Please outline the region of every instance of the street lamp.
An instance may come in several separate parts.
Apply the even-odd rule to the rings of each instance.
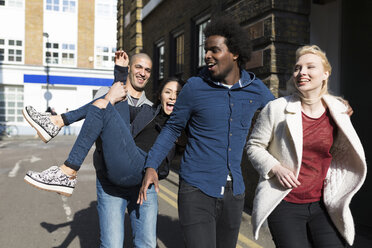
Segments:
[[[49,40],[49,35],[47,32],[43,32],[43,36],[47,39],[46,46],[46,55],[45,53],[46,63],[45,69],[46,75],[46,91],[44,95],[44,97],[46,100],[46,104],[47,110],[49,107],[49,100],[51,100],[52,96],[52,95],[49,90],[49,85],[50,81],[49,74],[50,67],[49,69],[49,64],[51,57],[51,55],[49,51],[49,45],[50,47]]]

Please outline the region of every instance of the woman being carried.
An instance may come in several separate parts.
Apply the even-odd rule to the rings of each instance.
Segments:
[[[102,141],[102,148],[107,170],[107,175],[110,181],[118,186],[129,187],[137,185],[141,183],[144,163],[147,153],[147,147],[151,147],[156,138],[172,111],[178,94],[183,86],[183,81],[176,79],[168,79],[160,88],[158,99],[158,103],[153,107],[149,121],[145,128],[137,135],[138,146],[132,136],[130,123],[130,113],[128,104],[126,100],[126,92],[125,85],[121,82],[114,83],[108,93],[102,98],[93,101],[76,110],[64,114],[64,118],[57,116],[60,120],[56,126],[50,120],[51,116],[44,113],[37,112],[30,106],[25,107],[23,112],[26,119],[38,132],[45,129],[54,129],[58,133],[61,127],[65,125],[66,115],[68,118],[68,125],[85,117],[84,123],[72,149],[66,161],[59,167],[53,166],[41,173],[30,171],[25,175],[25,181],[38,188],[45,190],[52,191],[69,196],[71,195],[76,184],[76,175],[91,147],[99,137]],[[122,104],[120,114],[114,106],[116,104]]]
[[[357,135],[347,114],[345,105],[337,98],[328,93],[328,79],[331,73],[331,67],[325,54],[319,47],[313,45],[299,48],[296,53],[296,63],[291,81],[294,87],[294,94],[277,99],[267,104],[260,114],[247,144],[247,155],[260,176],[253,205],[252,220],[255,238],[258,238],[259,230],[266,218],[276,247],[345,247],[345,243],[353,244],[355,234],[353,220],[349,207],[351,199],[360,188],[365,180],[367,168],[363,147]]]

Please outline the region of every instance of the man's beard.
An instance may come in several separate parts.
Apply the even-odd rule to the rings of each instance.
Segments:
[[[136,91],[141,92],[145,90],[145,87],[143,87],[141,88],[136,86],[132,84],[132,86]]]
[[[145,87],[139,87],[133,84],[132,82],[135,82],[135,78],[134,76],[130,74],[129,76],[130,82],[131,85],[133,89],[139,92],[141,92],[145,90]],[[145,83],[144,85],[146,85]]]

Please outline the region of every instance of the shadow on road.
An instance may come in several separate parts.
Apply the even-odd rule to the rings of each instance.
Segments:
[[[54,224],[45,222],[39,224],[50,233],[54,232],[61,228],[69,226],[70,227],[70,231],[67,236],[61,244],[54,248],[65,248],[69,247],[74,239],[77,237],[80,243],[80,248],[99,248],[99,223],[97,209],[96,210],[97,201],[92,201],[89,207],[76,212],[72,221],[70,221],[58,224]],[[157,233],[158,237],[166,248],[180,248],[184,246],[180,226],[178,220],[173,220],[170,216],[158,215]],[[131,229],[129,215],[126,214],[125,221],[125,239],[124,248],[133,248]]]
[[[158,239],[161,240],[165,247],[170,248],[180,248],[184,247],[183,237],[181,232],[181,228],[178,220],[179,219],[175,220],[168,216],[162,215],[158,215],[157,226],[157,231]]]
[[[68,222],[58,224],[54,224],[43,222],[39,224],[50,233],[51,233],[63,227],[70,226],[70,232],[62,243],[58,248],[67,248],[76,237],[79,239],[81,248],[90,248],[99,247],[99,227],[98,216],[96,208],[97,202],[92,200],[89,207],[81,210],[75,213],[73,220]]]

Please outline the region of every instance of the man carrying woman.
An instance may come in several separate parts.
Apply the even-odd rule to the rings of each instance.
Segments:
[[[81,131],[66,161],[60,166],[54,166],[40,173],[29,171],[24,179],[33,186],[67,195],[71,195],[75,185],[77,172],[94,142],[99,138],[95,152],[94,163],[97,173],[97,197],[101,234],[101,247],[123,247],[124,237],[124,220],[126,208],[131,219],[133,234],[133,242],[136,247],[156,247],[157,195],[152,186],[148,187],[150,192],[147,196],[150,200],[148,204],[140,206],[136,203],[139,187],[142,180],[144,160],[149,149],[171,113],[178,94],[184,82],[176,79],[167,80],[160,89],[158,97],[158,103],[153,107],[145,103],[140,107],[135,107],[144,95],[143,90],[150,76],[152,64],[151,59],[145,54],[137,54],[132,57],[129,66],[129,77],[125,86],[126,76],[126,68],[121,68],[117,65],[128,66],[128,56],[123,52],[117,54],[115,80],[119,77],[121,82],[116,82],[104,96],[76,110],[57,116],[57,120],[43,113],[39,113],[29,106],[24,108],[24,116],[46,141],[56,135],[62,126],[70,124],[78,120],[85,118]],[[163,163],[169,164],[173,155],[171,151]]]

